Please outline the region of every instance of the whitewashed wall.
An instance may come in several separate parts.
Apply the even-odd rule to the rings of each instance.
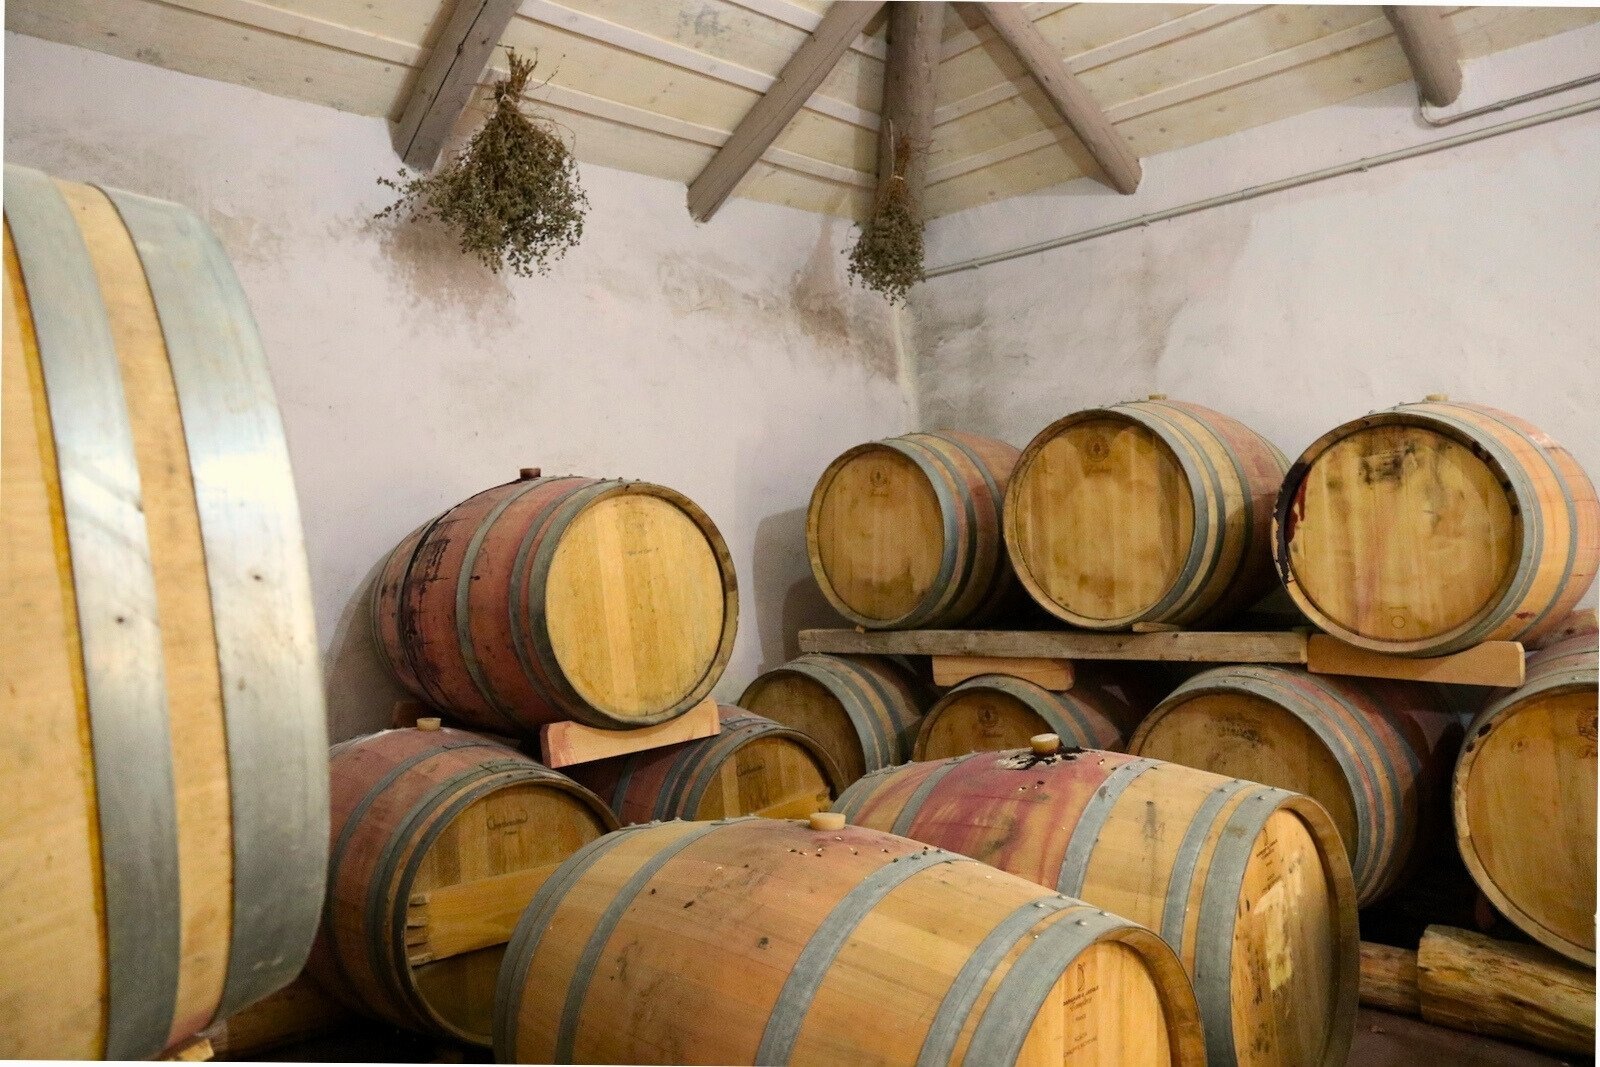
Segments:
[[[894,322],[879,299],[848,287],[842,271],[847,225],[805,212],[734,200],[706,227],[689,221],[681,185],[596,167],[582,168],[591,208],[582,245],[544,279],[497,278],[458,253],[446,236],[372,221],[390,197],[374,180],[398,170],[386,123],[7,33],[5,158],[56,174],[179,201],[198,210],[216,229],[236,265],[264,337],[286,427],[305,523],[336,738],[381,724],[398,694],[373,657],[359,597],[381,555],[420,521],[483,488],[514,477],[519,467],[657,481],[682,490],[707,509],[729,541],[742,588],[739,645],[717,695],[732,700],[755,673],[793,653],[796,628],[835,618],[816,593],[805,558],[802,515],[812,484],[831,457],[852,444],[905,431],[912,421]]]

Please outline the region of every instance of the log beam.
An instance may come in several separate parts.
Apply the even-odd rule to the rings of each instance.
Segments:
[[[1407,59],[1422,99],[1435,107],[1444,107],[1454,102],[1460,94],[1462,86],[1461,53],[1459,41],[1445,20],[1442,7],[1408,6],[1383,6],[1385,15],[1391,24]]]
[[[1103,110],[1068,68],[1065,61],[1036,28],[1019,4],[983,3],[977,5],[998,36],[1013,52],[1039,84],[1057,111],[1096,161],[1111,186],[1125,195],[1135,192],[1142,178],[1142,164],[1126,140],[1115,128]]]
[[[696,221],[709,221],[745,175],[804,104],[882,6],[882,2],[861,2],[857,0],[835,0],[811,35],[794,54],[769,90],[758,100],[700,174],[688,186],[688,209]]]
[[[926,182],[928,151],[932,138],[935,97],[935,72],[940,61],[945,5],[939,2],[918,3],[896,2],[889,5],[887,56],[878,157],[878,189],[880,198],[894,174],[897,148],[903,142],[907,147],[904,178],[911,201],[921,207]]]
[[[393,144],[404,162],[416,170],[432,169],[445,143],[468,103],[521,0],[457,0],[447,23],[415,83],[401,117],[394,129]]]

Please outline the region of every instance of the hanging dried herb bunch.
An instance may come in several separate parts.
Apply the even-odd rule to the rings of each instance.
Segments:
[[[494,272],[506,267],[522,277],[544,272],[579,241],[588,204],[578,179],[576,162],[549,120],[526,116],[519,105],[536,63],[508,50],[509,76],[493,85],[494,112],[465,148],[429,175],[407,178],[403,170],[398,179],[379,178],[379,183],[397,191],[400,199],[377,217],[433,218],[458,231],[462,252],[475,256]]]
[[[849,274],[852,280],[882,294],[892,302],[902,302],[910,288],[924,278],[923,222],[920,207],[911,197],[905,175],[911,149],[906,139],[901,138],[895,148],[893,172],[881,190],[871,216],[861,227],[861,232],[849,255]]]

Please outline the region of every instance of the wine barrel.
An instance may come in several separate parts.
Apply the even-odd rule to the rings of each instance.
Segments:
[[[1146,929],[961,857],[835,821],[819,812],[813,824],[752,818],[703,823],[677,822],[629,827],[595,842],[557,871],[528,908],[506,955],[496,992],[495,1054],[499,1062],[797,1064],[847,1063],[996,1064],[1199,1064],[1205,1062],[1193,994],[1173,953]]]
[[[813,491],[807,517],[807,545],[813,573],[825,597],[844,617],[873,630],[945,627],[982,621],[1002,608],[1015,587],[1000,533],[1001,508],[1007,482],[1019,451],[1004,442],[964,432],[947,430],[910,434],[854,447],[830,464]]]
[[[331,754],[332,836],[327,905],[310,961],[311,977],[350,1008],[403,1027],[480,1045],[489,1044],[494,981],[506,943],[525,906],[557,864],[618,825],[601,800],[575,782],[500,743],[464,731],[438,728],[436,718],[413,728],[374,733],[336,745]]]
[[[1153,396],[1149,399],[1078,412],[1049,425],[1030,442],[1015,467],[1005,505],[1004,540],[1020,582],[1044,609],[1074,625],[1095,630],[1125,629],[1138,622],[1212,623],[1253,604],[1273,586],[1269,540],[1272,508],[1287,461],[1273,445],[1239,422],[1201,406]]]
[[[1415,867],[1430,842],[1448,834],[1448,778],[1461,744],[1461,724],[1432,687],[1419,684],[1310,674],[1301,669],[1236,664],[1205,671],[1181,685],[1151,712],[1129,741],[1128,752],[1302,793],[1319,801],[1339,829],[1351,859],[1360,905],[1367,906],[1394,890]]]
[[[833,761],[847,785],[870,771],[909,760],[922,715],[922,704],[910,679],[896,667],[880,658],[806,654],[754,679],[738,700],[738,706],[814,737]]]
[[[721,731],[718,735],[568,768],[568,774],[607,800],[622,824],[674,819],[709,820],[752,814],[770,818],[796,818],[827,809],[842,788],[839,772],[820,744],[803,733],[731,705],[718,705]]]
[[[1115,752],[1059,750],[983,753],[886,769],[851,786],[834,807],[851,822],[959,852],[1136,921],[1160,934],[1179,954],[1195,984],[1211,1064],[1343,1065],[1352,1039],[1359,975],[1355,892],[1344,848],[1326,813],[1310,797]]]
[[[1592,584],[1600,558],[1600,507],[1592,482],[1568,452],[1537,428],[1497,409],[1437,400],[1401,406],[1341,425],[1312,444],[1290,469],[1277,504],[1274,545],[1277,567],[1292,598],[1316,625],[1349,644],[1392,654],[1435,657],[1491,640],[1532,641],[1561,623]]]
[[[0,834],[0,903],[8,955],[0,974],[0,1058],[149,1058],[274,991],[297,974],[309,948],[322,895],[327,818],[325,709],[303,536],[283,433],[259,336],[226,254],[202,221],[179,205],[6,166],[0,537],[0,710],[11,738],[0,750],[0,777],[9,801]]]
[[[1457,843],[1472,877],[1498,910],[1532,938],[1574,960],[1593,967],[1595,961],[1597,761],[1597,643],[1591,633],[1550,647],[1530,656],[1524,685],[1490,703],[1471,724],[1454,776],[1454,809]]]
[[[735,571],[716,525],[692,502],[671,489],[645,483],[570,477],[541,477],[529,470],[526,477],[475,495],[408,536],[387,556],[373,589],[372,611],[376,640],[398,681],[418,697],[469,725],[514,736],[529,735],[543,724],[568,718],[601,728],[633,728],[671,720],[703,700],[720,677],[733,647],[738,611]]]
[[[1053,732],[1069,747],[1121,751],[1141,712],[1113,688],[1078,679],[1069,692],[1053,692],[1026,680],[1005,675],[991,674],[972,677],[949,691],[924,717],[913,752],[916,760],[933,760],[980,751],[997,751],[1026,747],[1032,736]]]

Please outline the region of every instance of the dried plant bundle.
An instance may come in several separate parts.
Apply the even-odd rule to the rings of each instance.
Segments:
[[[904,175],[910,147],[903,138],[896,147],[894,171],[880,193],[871,216],[861,227],[861,232],[849,255],[849,275],[852,280],[887,297],[892,302],[902,302],[911,287],[924,279],[923,220],[920,207],[911,196]]]

